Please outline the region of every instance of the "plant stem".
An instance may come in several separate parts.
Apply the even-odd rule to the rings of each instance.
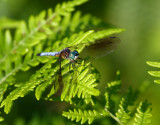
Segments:
[[[115,116],[106,108],[104,110],[115,120],[121,125],[125,125],[122,123],[121,122],[116,116]]]

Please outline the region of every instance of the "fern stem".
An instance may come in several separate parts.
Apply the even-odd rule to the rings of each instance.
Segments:
[[[121,123],[119,119],[115,116],[106,108],[104,110],[115,120],[121,125],[125,125],[122,123]]]
[[[13,49],[13,50],[17,48],[19,45],[23,44],[23,41],[25,41],[25,39],[29,38],[35,33],[39,30],[40,30],[41,27],[46,24],[50,22],[56,15],[56,13],[55,13],[43,23],[41,23],[36,29],[35,27],[35,31],[34,29],[29,35],[28,33],[28,36],[23,39],[18,43],[20,44]]]
[[[15,72],[19,70],[18,69],[23,65],[20,65],[20,66],[14,69],[6,75],[0,80],[0,84],[1,84],[10,76]]]
[[[20,65],[17,67],[16,67],[10,72],[6,75],[0,80],[0,84],[1,84],[10,76],[14,73],[18,71],[23,65],[22,63],[21,65]],[[35,58],[31,60],[30,60],[26,63],[24,64],[29,64],[27,63],[31,62],[35,60]]]

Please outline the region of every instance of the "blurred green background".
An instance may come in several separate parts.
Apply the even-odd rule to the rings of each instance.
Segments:
[[[104,85],[108,82],[113,80],[117,70],[121,70],[121,77],[123,84],[123,91],[127,90],[130,85],[136,89],[142,86],[146,86],[145,92],[143,89],[140,98],[141,99],[147,98],[152,104],[152,112],[153,116],[152,121],[152,125],[159,125],[160,106],[160,102],[159,97],[160,86],[152,82],[154,78],[148,75],[147,70],[154,70],[148,66],[147,67],[146,61],[160,61],[160,8],[160,0],[153,0],[155,1],[147,0],[91,0],[78,8],[77,6],[77,10],[81,10],[83,14],[91,13],[93,15],[102,19],[103,20],[120,28],[124,28],[127,30],[117,36],[122,40],[120,44],[115,52],[102,58],[98,59],[92,62],[102,74],[101,81],[100,89],[104,90]],[[54,103],[53,102],[49,103],[44,101],[36,101],[33,93],[23,99],[19,99],[13,107],[11,112],[8,116],[8,124],[19,125],[24,125],[26,122],[30,125],[45,125],[52,124],[63,125],[64,123],[69,124],[68,120],[65,121],[55,113],[51,112],[58,107],[59,111],[59,115],[63,108],[62,104]],[[0,17],[6,17],[17,20],[27,20],[30,15],[37,15],[40,11],[55,7],[57,3],[60,3],[64,1],[60,0],[0,0]],[[33,110],[29,111],[26,109],[30,108],[31,106]],[[103,122],[107,124],[107,120]]]

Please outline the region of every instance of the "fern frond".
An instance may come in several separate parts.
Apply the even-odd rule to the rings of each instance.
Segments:
[[[112,94],[114,94],[118,92],[120,88],[121,84],[121,81],[114,81],[110,83],[108,83],[108,88],[107,86],[106,91],[104,95],[105,97],[106,103],[105,107],[109,110],[109,109],[113,109],[113,107],[114,105],[112,100],[111,99]]]
[[[117,80],[109,83],[107,84],[106,91],[104,95],[106,102],[105,106],[104,111],[109,114],[109,116],[116,120],[119,124],[122,124],[120,120],[117,118],[119,117],[117,117],[112,113],[116,112],[114,110],[115,106],[115,102],[110,98],[114,95],[112,94],[117,94],[119,91],[121,87],[121,83],[122,85],[120,78],[120,73],[121,72],[117,71],[116,75],[117,79],[116,77]]]
[[[1,105],[1,107],[5,106],[4,111],[7,113],[9,113],[13,103],[13,101],[19,98],[24,96],[29,92],[34,90],[34,88],[36,88],[35,95],[38,101],[40,99],[43,93],[48,86],[56,81],[58,78],[56,77],[58,69],[59,69],[59,65],[55,66],[56,59],[52,60],[51,62],[51,60],[46,64],[31,77],[29,81],[24,84],[23,84],[14,90],[8,95],[6,99],[4,99]],[[81,72],[82,72],[77,79],[78,79],[77,82],[76,90],[75,91],[74,96],[77,94],[80,99],[81,95],[83,99],[84,98],[89,99],[89,97],[87,96],[94,95],[96,96],[99,95],[99,91],[98,90],[94,88],[97,84],[94,83],[95,80],[89,81],[90,80],[95,77],[93,76],[95,75],[88,75],[86,79],[85,78],[85,74],[89,73],[88,72],[87,66],[83,72],[83,68],[80,68],[79,66],[78,71]],[[69,76],[68,77],[64,76],[69,72],[68,67],[66,69],[66,66],[62,72],[64,79],[70,77],[70,74],[68,74]],[[48,96],[50,96],[54,94],[57,90],[58,85],[55,85],[55,90],[50,90],[53,92],[50,92]],[[63,99],[66,99],[65,90],[64,92],[63,90],[61,97],[65,96]],[[67,63],[63,61],[62,63],[62,67],[67,64]],[[66,85],[69,84],[69,85],[71,84],[67,82],[63,83]],[[70,100],[73,95],[71,94],[70,94],[69,98]],[[64,89],[64,90],[66,89],[68,91],[65,86]],[[85,83],[88,83],[86,86]],[[73,85],[72,88],[73,89],[74,89]],[[54,70],[53,68],[54,66]],[[81,87],[83,88],[80,88]]]
[[[73,34],[72,35],[68,40],[67,38],[62,41],[61,44],[61,46],[57,49],[61,50],[67,47],[73,46],[73,47],[78,45],[79,44],[80,44],[89,37],[89,35],[93,33],[95,31],[91,30],[90,31],[77,33]]]
[[[133,92],[132,88],[130,87],[127,93],[122,98],[120,102],[118,111],[115,113],[113,105],[114,105],[114,103],[111,99],[111,95],[113,94],[117,94],[118,90],[119,90],[121,85],[120,78],[120,73],[118,70],[117,75],[117,81],[116,81],[109,83],[107,88],[105,89],[107,90],[105,94],[106,103],[104,111],[106,111],[110,117],[111,117],[115,120],[120,124],[122,125],[128,123],[129,119],[133,118],[132,117],[132,114],[130,110],[129,111],[130,106],[134,106],[134,102],[136,101],[137,95],[138,94],[136,90],[136,92]],[[139,113],[135,113],[136,117],[135,118],[135,125],[144,124],[148,122],[149,123],[150,123],[150,119],[151,115],[150,110],[151,112],[151,108],[149,108],[149,106],[150,104],[146,101],[142,102],[141,102],[139,107],[137,108],[137,112]],[[145,110],[148,113],[144,119],[145,113],[144,115]],[[149,120],[146,119],[149,118]],[[148,114],[148,118],[147,116]],[[141,111],[142,110],[144,111]],[[143,122],[144,121],[146,122]]]
[[[64,111],[62,115],[65,117],[66,117],[72,121],[76,120],[76,122],[81,122],[81,124],[84,124],[87,120],[89,125],[90,124],[93,122],[94,119],[104,116],[103,117],[107,114],[104,114],[100,113],[95,110],[91,111],[92,110],[86,110],[82,111],[81,109],[75,110],[77,109],[72,110],[74,111],[70,110],[67,112]]]
[[[135,121],[134,125],[139,125],[150,124],[151,122],[151,116],[152,118],[151,109],[150,104],[151,106],[150,102],[149,104],[147,100],[141,102],[140,103],[137,109],[137,113],[135,115]]]
[[[19,27],[19,23],[21,23],[21,21],[17,20],[10,19],[6,17],[1,17],[0,20],[0,28],[1,30],[8,29],[15,28]]]
[[[66,101],[70,101],[71,103],[71,99],[76,96],[79,98],[87,99],[86,101],[86,103],[88,99],[92,97],[90,96],[98,96],[100,92],[99,91],[99,90],[95,88],[97,86],[96,79],[96,74],[92,73],[90,73],[89,64],[90,63],[86,64],[84,68],[83,67],[83,66],[77,68],[76,72],[75,70],[72,74],[70,74],[64,78],[64,86],[63,91],[61,95],[61,101],[66,100]],[[66,71],[62,71],[62,75],[63,73],[64,72]]]
[[[28,91],[26,93],[33,90],[33,88],[37,87],[40,83],[41,84],[36,90],[36,98],[39,100],[42,94],[49,85],[54,81],[56,81],[55,77],[55,73],[58,71],[59,67],[58,64],[55,68],[56,63],[53,68],[51,65],[50,69],[45,70],[44,75],[41,76],[43,80],[41,81],[38,79],[33,83],[31,78],[29,82],[27,82],[20,87],[16,89],[12,92],[10,94],[2,103],[2,106],[6,105],[5,106],[5,112],[9,112],[11,107],[12,101],[15,100],[20,97],[24,96],[24,91]],[[89,71],[87,67],[86,68],[83,73],[82,72],[82,70],[77,70],[83,74],[78,76],[76,83],[79,83],[75,86],[76,90],[73,95],[72,91],[68,96],[65,92],[65,95],[64,92],[66,91],[63,91],[61,98],[61,100],[65,100],[69,99],[71,102],[71,98],[75,96],[76,95],[78,95],[79,99],[81,97],[85,99],[85,102],[92,102],[90,95],[98,96],[99,95],[99,91],[93,87],[97,86],[97,84],[94,84],[94,83],[96,79],[95,74],[93,74],[87,75],[86,79],[82,79]],[[20,69],[24,71],[28,70],[30,68],[30,64],[31,66],[35,66],[39,64],[39,62],[45,63],[43,62],[49,62],[51,63],[47,57],[36,57],[36,54],[40,52],[42,49],[42,44],[40,44],[34,48],[34,51],[32,50],[29,51],[24,58],[23,62],[22,59],[24,57],[18,56],[14,59],[16,61],[15,66],[16,67],[13,71],[13,68],[9,74],[9,75],[13,74],[13,73],[18,71],[18,69]],[[83,42],[84,41],[90,36],[89,34],[93,32],[91,31],[85,33],[73,34],[69,39],[65,39],[61,41],[67,43],[62,44],[62,48],[68,45],[65,44],[72,45]],[[67,92],[68,92],[67,87],[74,91],[74,84],[73,86],[69,83],[75,83],[73,82],[68,83],[70,84],[65,84],[69,82],[66,82],[64,85]],[[61,66],[64,66],[68,63],[65,61],[63,61]],[[45,74],[53,74],[48,77],[48,75],[45,76]],[[5,81],[6,77],[2,77],[4,78],[1,80]],[[27,88],[25,87],[29,87],[25,90],[22,88]],[[70,42],[65,42],[69,40],[72,41]],[[78,38],[76,39],[75,40],[75,35]],[[69,88],[72,86],[73,89]],[[78,41],[76,42],[72,42],[73,41]],[[46,50],[48,49],[50,48],[46,48]],[[67,98],[66,99],[66,94],[67,96]],[[61,48],[61,46],[58,47]],[[66,74],[68,72],[67,70]],[[51,78],[52,76],[53,78],[53,79]],[[50,93],[49,96],[51,96]],[[31,55],[33,54],[34,56]],[[57,86],[56,89],[58,88]]]
[[[98,31],[93,34],[91,34],[89,38],[88,38],[90,42],[93,42],[99,39],[105,38],[111,35],[119,33],[124,31],[126,29],[113,28],[109,28],[109,29]],[[86,41],[82,42],[85,43],[85,42]]]
[[[120,77],[120,73],[121,72],[117,71],[117,74],[116,74],[118,78],[117,80],[109,83],[107,83],[106,91],[104,95],[105,97],[106,103],[105,108],[107,108],[107,110],[113,109],[113,107],[114,105],[112,100],[111,99],[112,94],[114,94],[118,93],[119,89],[120,91],[121,85],[121,81],[119,77]]]
[[[7,80],[7,79],[13,75],[18,71],[20,70],[25,71],[29,70],[31,66],[37,66],[40,62],[44,62],[43,63],[48,61],[48,58],[44,57],[43,60],[41,57],[41,59],[36,56],[36,55],[39,51],[40,50],[42,49],[42,45],[40,43],[38,46],[34,47],[34,52],[33,49],[28,50],[28,52],[25,56],[21,56],[17,54],[15,54],[16,56],[12,58],[10,57],[11,58],[7,58],[7,61],[3,63],[1,67],[0,68],[1,76],[2,76],[0,80],[0,84]],[[4,73],[2,74],[3,71],[5,71],[5,75]],[[24,57],[24,61],[23,59]]]
[[[30,17],[28,23],[28,27],[26,23],[22,21],[19,26],[19,27],[14,35],[14,37],[13,39],[9,31],[6,31],[6,34],[4,39],[1,38],[0,43],[0,45],[4,43],[8,43],[5,45],[7,49],[2,49],[0,55],[1,59],[0,60],[0,65],[4,66],[0,69],[0,72],[6,71],[5,72],[4,76],[0,77],[0,84],[4,82],[8,77],[12,75],[16,72],[21,69],[24,70],[28,70],[29,68],[28,63],[26,63],[26,61],[24,66],[20,66],[24,64],[22,63],[20,63],[14,67],[10,65],[18,62],[14,60],[14,59],[18,57],[26,56],[26,53],[28,53],[32,47],[38,44],[40,44],[41,41],[46,39],[48,36],[49,35],[53,33],[54,31],[50,30],[54,27],[59,26],[61,16],[66,15],[74,10],[74,7],[83,3],[87,1],[88,0],[78,0],[80,1],[78,1],[76,0],[65,3],[65,2],[61,5],[57,5],[57,6],[54,13],[50,10],[48,10],[48,14],[46,11],[42,11],[39,15],[35,17],[33,16]],[[32,53],[31,52],[30,56],[31,59]],[[29,56],[27,61],[28,61],[29,60]],[[10,59],[13,58],[13,60]],[[7,69],[4,68],[7,67]],[[7,62],[8,64],[5,63]]]
[[[100,19],[96,18],[91,15],[87,14],[83,16],[82,16],[80,11],[78,11],[76,12],[73,15],[69,14],[66,16],[64,18],[61,22],[61,27],[60,31],[58,35],[59,39],[61,36],[63,39],[64,34],[65,36],[69,36],[76,32],[91,30],[100,31],[100,30],[109,29],[113,29],[111,28],[115,29],[115,27],[114,26],[110,26],[107,24],[103,23]]]
[[[61,102],[63,100],[72,102],[72,99],[77,97],[82,99],[86,104],[90,103],[94,104],[91,96],[98,96],[100,92],[96,88],[98,81],[99,73],[93,72],[94,68],[89,63],[84,66],[80,66],[77,68],[70,70],[69,71],[68,60],[62,61],[61,65],[62,69],[62,79],[63,80],[59,81],[59,66],[57,63],[57,59],[48,57],[39,57],[35,54],[45,51],[59,51],[67,47],[76,47],[77,51],[81,52],[85,46],[92,44],[95,41],[99,39],[105,38],[111,35],[124,31],[124,29],[120,29],[107,26],[102,27],[102,21],[89,15],[81,16],[80,12],[75,13],[72,17],[71,12],[74,10],[75,6],[80,5],[88,0],[73,0],[57,5],[53,13],[51,8],[47,11],[43,11],[37,16],[32,16],[28,19],[28,23],[21,21],[13,33],[9,30],[0,31],[0,95],[1,107],[4,107],[4,111],[8,114],[10,111],[14,101],[19,98],[23,97],[31,91],[35,91],[35,96],[37,100],[41,99],[47,89],[52,86],[47,96],[50,97],[56,93],[60,87],[60,83],[64,83],[64,87],[61,96]],[[3,101],[3,96],[9,86],[17,84],[14,78],[15,74],[19,71],[22,70],[24,74],[28,70],[32,67],[38,66],[41,63],[47,63],[34,73],[30,78],[29,81],[25,81],[17,86],[14,86],[14,90],[9,93]],[[81,113],[89,117],[85,120],[85,118],[80,118],[83,124],[87,119],[90,124],[95,118],[101,115],[94,110],[92,111],[85,111]],[[95,28],[99,27],[100,25],[103,30],[100,31]],[[82,112],[79,109],[79,114]],[[96,29],[92,30],[89,29]]]
[[[40,84],[44,82],[50,83],[46,80],[51,80],[53,79],[54,81],[54,78],[51,79],[51,75],[48,74],[52,71],[53,72],[51,68],[51,65],[55,63],[56,61],[57,60],[53,60],[43,66],[42,68],[33,75],[32,76],[29,81],[24,84],[20,84],[22,85],[12,91],[7,97],[7,98],[2,101],[1,106],[2,108],[4,105],[4,111],[7,113],[9,113],[13,104],[13,101],[19,98],[19,97],[23,97],[27,94],[29,93],[27,92],[33,91],[35,87],[36,87]],[[37,97],[38,100],[39,98],[41,94],[41,92],[39,96],[35,96]]]
[[[119,79],[118,81],[114,81],[107,84],[108,85],[106,89],[107,92],[112,93],[113,93],[113,94],[118,92],[120,89],[121,85],[121,81]]]
[[[146,62],[149,66],[153,67],[160,68],[160,62],[154,62],[148,61]],[[152,76],[156,77],[160,77],[160,71],[148,71],[148,73]],[[154,82],[160,84],[160,80],[154,80]]]
[[[121,122],[122,123],[127,123],[127,122],[131,117],[131,113],[128,108],[128,107],[133,105],[135,101],[137,95],[136,91],[135,94],[131,88],[129,90],[121,100],[120,102],[118,111],[116,112],[116,116]]]
[[[72,0],[74,1],[65,2],[61,3],[63,4],[61,5],[58,4],[55,9],[56,12],[61,15],[68,15],[68,13],[74,11],[75,6],[81,5],[82,4],[88,1],[89,0]]]

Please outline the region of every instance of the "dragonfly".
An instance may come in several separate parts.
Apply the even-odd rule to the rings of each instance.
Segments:
[[[113,51],[116,47],[117,43],[119,43],[119,38],[115,37],[107,37],[109,38],[105,38],[98,40],[96,40],[93,44],[86,46],[85,47],[82,52],[82,58],[79,57],[79,52],[76,50],[73,51],[69,48],[71,47],[65,48],[62,50],[58,52],[46,52],[38,53],[37,56],[52,56],[59,57],[60,63],[60,71],[61,69],[61,59],[66,59],[70,60],[70,63],[73,64],[77,63],[77,60],[80,59],[84,60],[84,58],[88,58],[88,56],[90,60],[95,60],[93,59],[98,58],[104,56],[109,53]]]
[[[76,50],[72,51],[68,48],[66,48],[58,52],[46,52],[38,53],[37,56],[52,56],[59,57],[60,63],[60,70],[61,68],[61,59],[69,59],[71,64],[76,63],[77,63],[77,61],[78,57],[80,60],[81,58],[79,58],[79,56],[79,52]]]

